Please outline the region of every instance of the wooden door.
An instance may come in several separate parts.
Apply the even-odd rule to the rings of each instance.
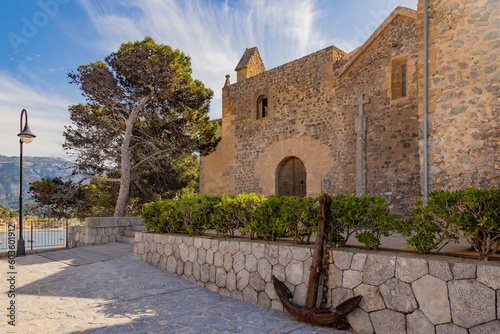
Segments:
[[[301,160],[295,157],[290,157],[283,162],[278,172],[278,195],[283,196],[287,196],[306,197],[306,179],[307,175],[306,172],[305,167]]]

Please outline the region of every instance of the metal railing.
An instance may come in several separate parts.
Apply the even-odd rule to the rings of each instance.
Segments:
[[[33,221],[23,222],[23,238],[25,241],[25,249],[28,250],[40,249],[58,247],[67,247],[68,233],[68,220],[64,221],[35,222]],[[7,251],[8,249],[9,237],[9,232],[14,232],[15,234],[16,245],[19,238],[19,227],[17,221],[13,220],[9,222],[5,222],[0,225],[0,251]]]

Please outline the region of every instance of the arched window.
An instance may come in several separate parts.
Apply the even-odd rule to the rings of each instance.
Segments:
[[[260,119],[268,116],[268,99],[266,95],[261,95],[257,100],[257,119]]]
[[[303,163],[299,158],[295,157],[288,157],[279,164],[277,177],[278,179],[277,189],[276,193],[280,196],[287,196],[306,197],[306,181],[307,175],[305,167]]]

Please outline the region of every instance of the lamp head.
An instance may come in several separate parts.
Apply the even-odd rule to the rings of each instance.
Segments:
[[[31,142],[31,141],[37,136],[33,134],[29,128],[29,127],[26,121],[26,123],[25,126],[21,133],[18,134],[19,137],[22,142],[27,144]]]

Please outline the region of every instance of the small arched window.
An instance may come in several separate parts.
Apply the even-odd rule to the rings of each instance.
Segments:
[[[257,100],[257,119],[260,119],[268,116],[268,99],[266,95],[261,95]]]

